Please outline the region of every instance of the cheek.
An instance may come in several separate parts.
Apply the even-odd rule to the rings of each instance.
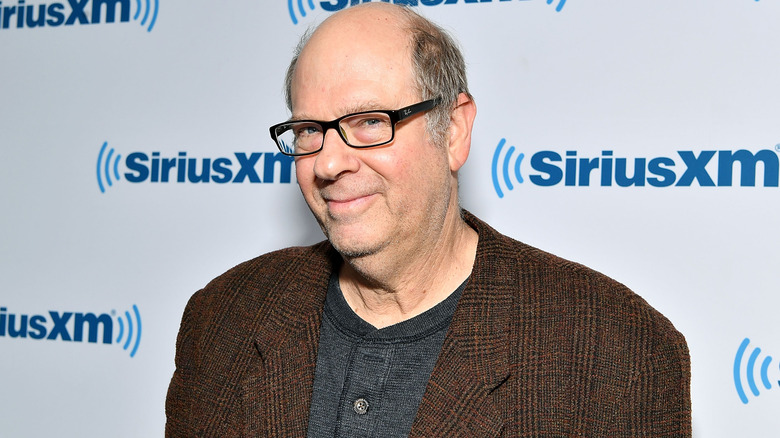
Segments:
[[[297,181],[301,190],[306,197],[310,193],[311,193],[314,182],[313,160],[307,159],[298,159],[295,163],[295,172]]]

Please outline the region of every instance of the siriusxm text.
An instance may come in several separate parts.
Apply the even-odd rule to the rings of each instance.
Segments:
[[[735,185],[746,187],[756,186],[758,170],[762,169],[763,175],[759,184],[765,187],[778,187],[780,162],[776,152],[769,150],[761,150],[755,153],[744,149],[735,151],[722,150],[686,151],[677,151],[677,156],[671,157],[637,158],[632,159],[615,157],[613,151],[604,150],[599,157],[587,158],[578,156],[576,151],[566,151],[563,157],[559,152],[547,150],[534,153],[529,160],[531,169],[538,173],[530,174],[529,178],[532,183],[539,186],[554,186],[562,183],[566,186],[588,186],[592,185],[609,186],[617,185],[623,187],[648,185],[653,187],[690,186],[695,183],[703,187],[717,186],[728,187]],[[737,182],[735,175],[738,170],[739,177]]]
[[[106,23],[112,23],[116,21],[125,22],[130,21],[131,0],[67,0],[67,3],[56,2],[36,4],[26,4],[26,0],[17,0],[16,4],[0,1],[0,26],[3,30],[11,27],[20,28],[51,27]]]
[[[153,152],[149,155],[143,152],[133,152],[126,157],[125,167],[130,171],[124,174],[127,181],[134,183],[148,182],[155,183],[166,183],[170,182],[183,183],[241,183],[245,182],[256,183],[273,183],[278,169],[279,183],[290,183],[292,179],[292,168],[293,158],[279,153],[265,153],[259,152],[247,153],[235,152],[232,157],[206,158],[189,158],[186,152],[180,152],[174,157],[163,157],[160,152]]]
[[[92,343],[101,342],[105,344],[112,344],[113,318],[107,314],[101,314],[48,311],[48,315],[19,315],[7,312],[7,308],[3,307],[0,310],[0,337],[40,339],[83,342],[86,334],[86,341]]]

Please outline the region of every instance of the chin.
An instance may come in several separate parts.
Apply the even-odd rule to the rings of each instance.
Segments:
[[[337,232],[331,232],[326,234],[330,242],[337,251],[345,258],[357,258],[369,256],[378,253],[385,245],[381,242],[377,241],[375,237],[364,234],[352,235],[347,237]]]
[[[360,239],[340,239],[336,237],[329,236],[329,241],[333,246],[343,257],[350,258],[356,258],[368,256],[377,253],[381,249],[381,245],[371,244],[368,240]]]

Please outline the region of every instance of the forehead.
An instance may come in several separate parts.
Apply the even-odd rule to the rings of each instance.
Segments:
[[[323,23],[314,33],[300,54],[291,83],[291,94],[294,113],[308,112],[324,108],[310,108],[316,103],[322,104],[327,103],[331,108],[346,107],[352,108],[383,103],[388,105],[403,100],[408,93],[413,91],[413,75],[408,31],[399,17],[369,8],[355,8],[360,10],[353,13],[338,14]]]

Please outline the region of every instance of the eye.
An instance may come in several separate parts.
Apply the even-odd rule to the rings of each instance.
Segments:
[[[312,124],[302,124],[300,125],[296,125],[293,127],[294,133],[296,137],[302,137],[316,135],[321,132],[321,128],[319,126]]]
[[[362,121],[363,126],[374,126],[383,123],[383,120],[382,120],[378,118],[367,118]]]
[[[374,129],[388,126],[390,122],[385,114],[379,113],[374,113],[370,114],[366,114],[357,116],[346,120],[349,129],[355,130]]]

